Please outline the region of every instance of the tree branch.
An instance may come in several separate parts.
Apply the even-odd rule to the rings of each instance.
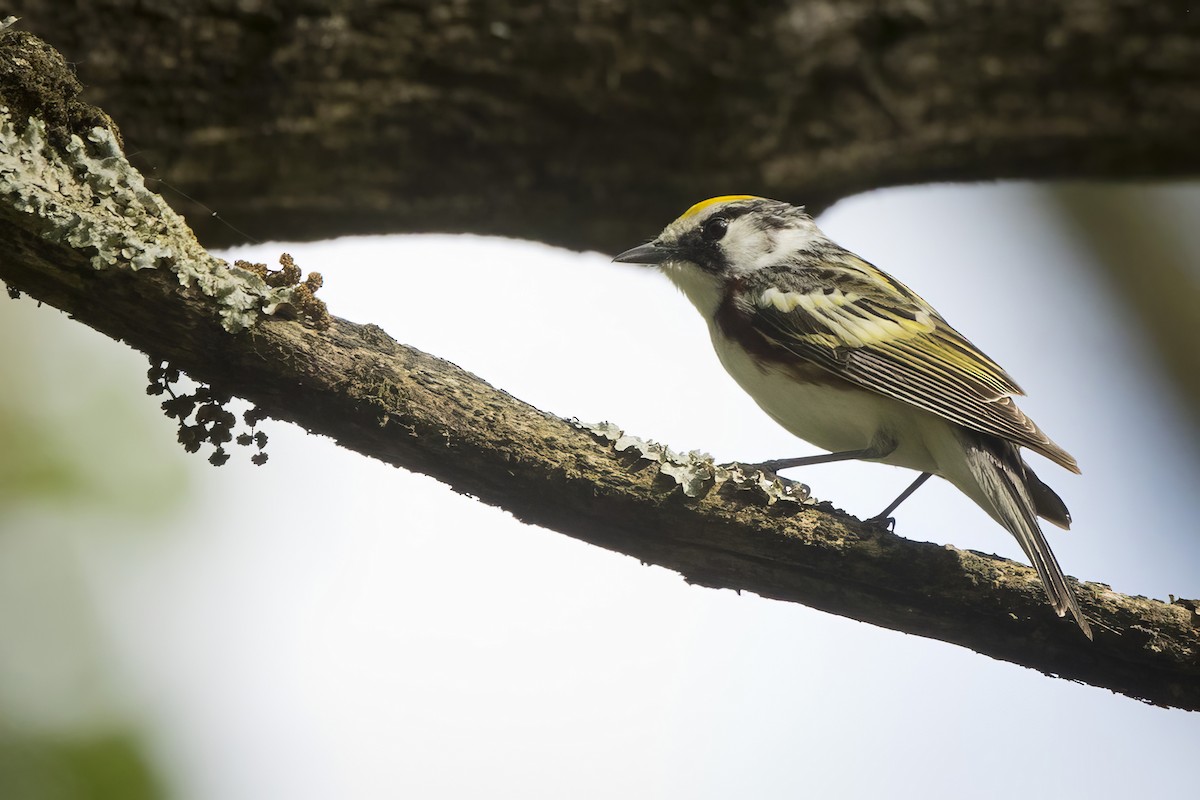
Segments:
[[[745,481],[688,480],[695,497],[680,492],[670,475],[684,472],[692,480],[708,466],[690,459],[664,464],[615,450],[610,441],[523,403],[453,365],[395,342],[377,327],[334,319],[325,329],[267,316],[263,311],[301,307],[299,289],[272,286],[254,272],[229,267],[201,249],[180,217],[144,188],[107,131],[93,127],[98,116],[58,95],[40,106],[32,89],[15,94],[8,80],[0,84],[0,102],[11,111],[0,116],[0,280],[206,382],[252,401],[268,414],[333,438],[348,449],[443,480],[457,491],[504,508],[522,520],[680,572],[690,582],[794,602],[893,629],[954,643],[987,655],[1162,705],[1200,710],[1200,642],[1193,602],[1166,603],[1121,595],[1096,582],[1079,586],[1080,603],[1096,629],[1096,642],[1088,642],[1073,625],[1052,615],[1033,570],[999,558],[903,539],[829,509],[783,499],[771,504]],[[10,77],[24,70],[43,77],[55,54],[31,36],[0,33],[0,70]]]
[[[814,212],[862,190],[916,182],[1068,177],[1106,179],[1176,177],[1200,173],[1200,17],[1184,4],[1121,0],[796,0],[782,3],[676,2],[646,4],[608,0],[550,3],[509,0],[455,4],[328,2],[190,3],[185,15],[133,0],[72,0],[9,0],[23,27],[50,41],[73,62],[93,101],[120,120],[136,165],[187,194],[171,196],[208,246],[245,243],[244,231],[259,239],[304,240],[354,233],[434,231],[490,233],[612,252],[644,238],[699,198],[731,192],[755,193],[808,205]],[[211,217],[213,208],[238,231]]]

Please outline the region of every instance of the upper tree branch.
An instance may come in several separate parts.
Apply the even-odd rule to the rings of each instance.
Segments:
[[[1200,710],[1200,638],[1190,606],[1124,596],[1092,582],[1079,586],[1080,602],[1097,633],[1089,643],[1072,624],[1052,615],[1033,570],[1002,559],[903,539],[830,510],[787,503],[768,505],[754,492],[728,492],[729,484],[686,498],[654,465],[621,455],[607,442],[521,402],[450,364],[396,343],[378,328],[337,320],[325,331],[260,315],[260,308],[296,299],[273,291],[253,275],[229,269],[201,250],[182,221],[156,197],[144,191],[110,136],[93,128],[98,113],[74,102],[70,80],[45,81],[62,62],[33,36],[0,34],[0,104],[30,115],[18,123],[0,119],[0,279],[97,329],[253,402],[269,414],[331,437],[347,448],[431,476],[529,522],[678,571],[690,581],[793,601],[882,626],[956,643],[982,653],[1164,705]],[[37,100],[47,84],[61,94]]]
[[[1138,0],[798,0],[780,3],[602,0],[556,3],[504,0],[464,3],[295,2],[149,4],[136,0],[9,0],[8,9],[72,61],[92,100],[120,120],[136,164],[207,205],[170,195],[209,246],[244,242],[244,236],[212,219],[209,208],[258,239],[295,240],[365,232],[438,231],[492,233],[610,251],[647,236],[698,198],[725,193],[757,192],[816,209],[864,189],[914,182],[1067,177],[1109,179],[1195,175],[1200,167],[1200,16],[1185,3]]]

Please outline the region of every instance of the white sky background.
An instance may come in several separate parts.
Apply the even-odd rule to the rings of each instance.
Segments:
[[[736,797],[992,798],[1070,796],[1183,796],[1193,785],[1200,716],[1154,708],[945,645],[750,596],[689,586],[674,573],[528,526],[427,479],[387,467],[281,424],[268,421],[270,462],[256,469],[239,449],[221,470],[178,453],[196,474],[188,507],[150,535],[97,536],[94,523],[64,516],[23,528],[61,537],[64,557],[78,559],[122,702],[145,727],[154,754],[181,798]],[[847,200],[820,218],[826,233],[911,286],[1014,375],[1030,395],[1021,405],[1082,464],[1082,478],[1030,456],[1043,479],[1062,495],[1076,519],[1071,533],[1050,529],[1051,542],[1066,572],[1145,596],[1200,595],[1200,539],[1192,530],[1200,451],[1174,397],[1166,393],[1147,345],[1031,186],[896,189]],[[240,249],[231,256],[274,262],[283,249],[326,278],[321,294],[339,317],[379,324],[397,339],[452,361],[541,409],[590,421],[611,420],[635,435],[744,462],[813,452],[769,421],[720,369],[696,310],[658,274],[537,245],[469,237],[397,237]],[[1012,538],[948,485],[935,480],[898,510],[898,534],[1022,558]],[[47,358],[73,380],[72,359],[127,378],[128,392],[151,418],[158,400],[141,397],[144,358],[26,300],[2,306],[21,326],[44,325]],[[892,467],[854,463],[793,471],[819,496],[861,517],[876,514],[914,475]],[[647,239],[670,220],[647,220]]]

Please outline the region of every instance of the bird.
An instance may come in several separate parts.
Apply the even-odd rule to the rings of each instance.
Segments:
[[[659,268],[705,318],[717,357],[731,376],[770,417],[792,434],[828,452],[820,455],[768,461],[754,466],[773,471],[811,464],[854,459],[906,467],[920,474],[875,520],[890,522],[890,514],[933,474],[947,480],[1013,535],[1038,574],[1052,608],[1060,618],[1069,614],[1089,640],[1094,634],[1039,525],[1038,517],[1067,530],[1072,520],[1062,499],[1037,477],[1021,453],[1023,447],[1078,475],[1078,462],[1018,408],[1013,398],[1025,393],[1009,375],[907,286],[827,237],[803,207],[752,195],[723,195],[694,204],[652,240],[618,254],[613,261]]]

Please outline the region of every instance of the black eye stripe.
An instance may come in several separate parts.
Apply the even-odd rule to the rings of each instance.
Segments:
[[[719,216],[715,216],[706,221],[701,229],[701,238],[707,242],[714,242],[718,241],[724,237],[728,229],[729,222],[725,217]]]

